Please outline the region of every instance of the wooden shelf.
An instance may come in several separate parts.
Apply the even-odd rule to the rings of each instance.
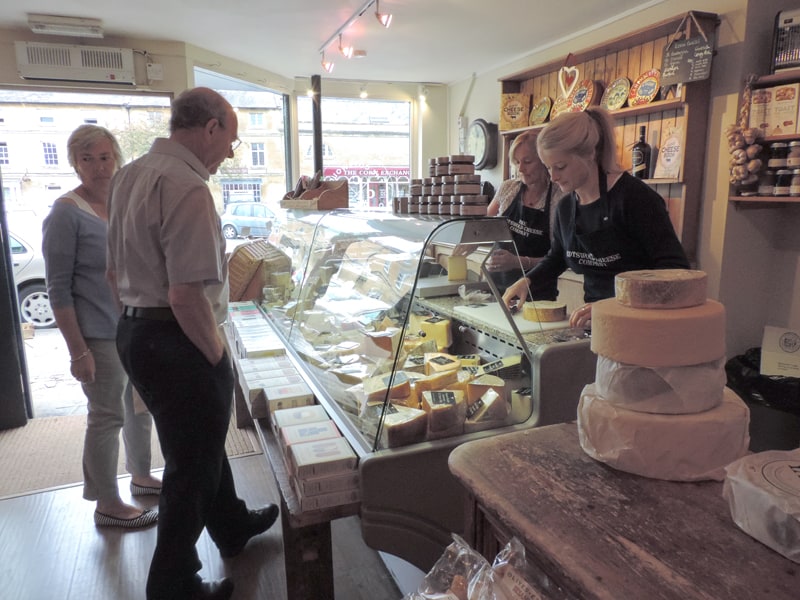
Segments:
[[[800,133],[794,133],[792,134],[783,134],[779,135],[765,136],[762,141],[767,144],[775,142],[785,142],[792,141],[800,139]]]
[[[782,204],[800,203],[800,197],[782,196],[729,196],[729,201],[733,202],[748,203],[768,203],[777,205]]]
[[[795,82],[800,81],[800,68],[795,68],[768,75],[760,76],[757,79],[752,85],[755,88],[771,86],[789,82]]]
[[[685,106],[683,99],[670,99],[668,100],[651,102],[645,105],[630,107],[626,107],[609,112],[617,119],[630,118],[657,113],[669,110],[678,110]],[[503,136],[515,136],[523,132],[530,130],[542,129],[547,123],[543,124],[503,131],[499,132]]]

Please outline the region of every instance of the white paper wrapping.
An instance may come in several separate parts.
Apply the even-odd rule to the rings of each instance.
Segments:
[[[709,410],[721,404],[726,380],[724,366],[725,358],[699,365],[676,367],[646,367],[621,363],[603,356],[598,356],[597,360],[595,385],[597,394],[610,403],[633,411],[663,414],[690,414]]]
[[[702,413],[687,415],[662,415],[632,411],[609,403],[597,394],[594,383],[584,387],[578,409],[578,430],[581,447],[588,455],[617,469],[651,478],[677,481],[724,480],[724,467],[747,453],[749,442],[749,408],[729,387],[724,389],[723,402],[718,406]]]
[[[733,520],[737,526],[760,542],[794,562],[800,563],[800,449],[789,451],[767,451],[743,457],[726,467],[726,476],[723,486],[723,495],[729,504]]]

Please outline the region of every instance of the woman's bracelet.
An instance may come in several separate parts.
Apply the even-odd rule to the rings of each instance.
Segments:
[[[70,359],[70,363],[75,363],[83,359],[89,355],[90,353],[91,355],[91,351],[88,347],[83,353],[76,357]]]

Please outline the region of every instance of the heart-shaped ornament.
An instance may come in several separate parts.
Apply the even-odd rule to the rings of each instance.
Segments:
[[[565,66],[560,68],[558,82],[564,98],[568,98],[578,82],[579,71],[577,67],[567,67]]]

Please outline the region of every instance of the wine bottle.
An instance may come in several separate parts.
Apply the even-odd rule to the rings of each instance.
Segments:
[[[632,149],[632,174],[636,177],[643,179],[649,178],[651,150],[650,146],[646,141],[646,126],[640,126],[639,133],[639,139]]]

